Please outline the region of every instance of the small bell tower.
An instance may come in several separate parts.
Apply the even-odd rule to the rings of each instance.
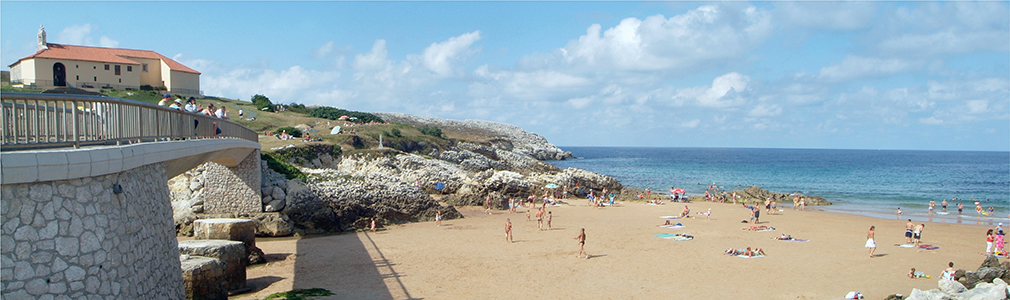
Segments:
[[[40,29],[38,33],[38,40],[37,51],[45,50],[48,49],[48,45],[46,39],[46,33],[44,27],[45,26],[40,25]]]

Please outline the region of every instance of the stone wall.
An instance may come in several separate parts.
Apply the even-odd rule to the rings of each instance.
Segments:
[[[183,283],[169,197],[165,165],[158,163],[108,175],[69,180],[7,185],[1,186],[0,211],[3,215],[0,239],[0,289],[3,299],[73,299],[96,296],[107,299],[184,299]],[[123,189],[121,194],[114,193],[116,183]]]
[[[189,210],[193,213],[255,213],[263,211],[260,193],[261,189],[260,156],[259,149],[250,153],[237,167],[228,167],[212,162],[208,162],[173,178],[169,182],[173,203],[175,207],[177,218],[180,213],[187,214],[181,210]]]

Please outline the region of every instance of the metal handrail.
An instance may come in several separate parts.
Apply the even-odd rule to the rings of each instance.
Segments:
[[[0,147],[0,151],[39,148],[45,148],[92,145],[124,144],[142,142],[206,138],[237,138],[258,142],[258,136],[255,131],[232,121],[127,99],[100,96],[55,94],[15,93],[0,93]],[[217,128],[222,133],[216,134]]]

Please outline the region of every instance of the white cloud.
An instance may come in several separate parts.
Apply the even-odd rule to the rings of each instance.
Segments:
[[[313,52],[313,57],[316,58],[323,58],[328,56],[334,49],[334,43],[333,41],[329,41],[323,45],[315,50]]]
[[[595,23],[586,30],[586,34],[570,42],[557,52],[565,64],[576,67],[624,70],[658,70],[674,68],[684,68],[732,57],[737,57],[764,41],[773,28],[768,14],[751,6],[738,9],[730,5],[716,6],[702,6],[684,14],[666,18],[661,15],[650,16],[643,20],[632,18],[623,19],[618,25],[601,32],[601,26]]]
[[[392,63],[387,60],[388,52],[385,45],[387,41],[380,39],[375,41],[369,53],[356,55],[353,64],[356,70],[360,71],[371,70],[378,70],[386,68]]]
[[[479,30],[454,37],[446,41],[438,43],[433,43],[423,51],[421,56],[423,65],[429,70],[441,76],[448,76],[452,74],[454,68],[452,63],[464,59],[472,54],[471,45],[481,38]]]
[[[696,128],[700,123],[700,119],[695,119],[681,123],[680,127],[691,128]]]
[[[574,108],[579,109],[585,108],[587,106],[592,102],[592,99],[588,97],[582,97],[584,98],[579,98],[569,99],[566,103]]]
[[[782,108],[778,105],[772,104],[761,104],[756,106],[748,112],[748,116],[755,117],[776,117],[782,114]]]
[[[750,77],[734,72],[732,72],[721,76],[716,77],[710,87],[696,87],[677,90],[672,97],[675,103],[684,103],[684,100],[692,101],[699,106],[719,108],[723,108],[742,105],[744,99],[736,94],[746,90]]]
[[[876,4],[869,2],[777,2],[775,13],[780,16],[783,23],[807,28],[841,30],[851,30],[864,28],[870,25],[876,11]]]
[[[57,43],[73,45],[94,46],[115,48],[119,46],[119,42],[106,36],[101,36],[97,45],[92,39],[91,34],[92,30],[97,28],[96,26],[89,24],[77,24],[65,28],[58,34],[56,42]]]
[[[973,31],[967,32],[951,30],[945,30],[926,34],[907,34],[887,39],[881,42],[879,46],[882,50],[892,53],[901,54],[911,54],[930,55],[952,53],[961,53],[977,51],[1009,51],[1007,40],[1008,31],[983,31],[977,32]]]
[[[841,63],[821,68],[819,73],[818,78],[828,81],[844,81],[866,77],[891,75],[921,68],[921,64],[900,59],[883,59],[849,55]]]

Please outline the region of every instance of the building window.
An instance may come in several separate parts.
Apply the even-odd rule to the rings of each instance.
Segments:
[[[79,75],[77,75],[75,80],[79,80],[77,81],[81,80],[79,79]]]
[[[109,64],[105,64],[104,67],[105,70],[110,70],[110,66]]]
[[[93,66],[93,69],[97,69],[97,66]]]
[[[148,64],[142,64],[142,72],[148,72]]]
[[[115,65],[114,67],[115,75],[119,76],[120,74],[121,76],[121,66],[119,65]]]
[[[75,68],[79,68],[79,65],[75,65]]]
[[[132,66],[127,66],[127,72],[132,72]]]
[[[122,83],[122,79],[120,77],[119,82],[120,83]]]
[[[97,77],[94,77],[94,80],[92,81],[97,82]]]

